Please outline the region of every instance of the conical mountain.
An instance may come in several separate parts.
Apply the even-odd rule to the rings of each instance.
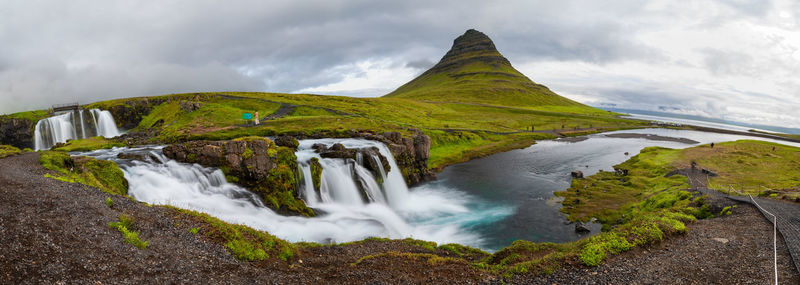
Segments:
[[[508,60],[498,52],[492,40],[482,32],[470,29],[454,40],[453,46],[437,64],[416,78],[388,94],[384,97],[404,98],[424,101],[469,103],[541,109],[547,109],[546,106],[570,106],[572,110],[578,111],[583,108],[597,110],[558,95],[542,85],[535,83],[514,68]]]

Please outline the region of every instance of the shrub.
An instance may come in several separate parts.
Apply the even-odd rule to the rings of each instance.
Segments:
[[[112,208],[114,203],[113,204],[113,200],[110,198],[106,198],[105,200],[105,204],[110,208]]]
[[[629,250],[633,245],[624,238],[613,232],[606,232],[590,238],[584,246],[578,256],[583,263],[589,266],[597,266],[601,264],[603,260],[605,260],[608,254],[617,254]]]

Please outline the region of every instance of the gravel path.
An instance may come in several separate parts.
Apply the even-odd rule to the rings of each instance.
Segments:
[[[795,203],[776,200],[758,197],[753,197],[756,203],[768,212],[774,214],[777,218],[777,227],[781,235],[788,245],[789,250],[796,266],[800,265],[800,205]],[[750,198],[742,196],[731,196],[728,198],[735,200],[750,203]],[[772,217],[767,214],[762,212],[763,216],[769,221],[772,221]],[[800,267],[795,268],[800,272]]]
[[[742,202],[734,211],[732,215],[703,220],[688,225],[689,231],[687,235],[669,239],[658,245],[625,253],[610,259],[599,267],[589,268],[578,266],[561,269],[550,275],[538,280],[513,279],[513,283],[524,284],[762,284],[772,284],[773,278],[772,224],[764,219],[755,208]],[[779,235],[778,246],[778,254],[779,276],[781,284],[799,284],[800,280],[784,242]]]

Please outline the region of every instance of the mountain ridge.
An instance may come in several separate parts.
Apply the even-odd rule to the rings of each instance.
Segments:
[[[518,107],[540,109],[544,106],[555,106],[570,107],[576,111],[587,111],[596,112],[595,108],[590,107],[558,95],[545,86],[534,82],[513,67],[510,61],[498,51],[493,41],[485,34],[474,29],[470,29],[454,40],[451,48],[438,63],[415,78],[383,97],[404,98],[425,101],[481,104]]]

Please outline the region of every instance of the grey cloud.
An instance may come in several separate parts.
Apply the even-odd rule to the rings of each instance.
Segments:
[[[338,83],[349,76],[365,76],[355,63],[373,60],[389,60],[391,68],[413,68],[421,71],[433,65],[449,48],[454,38],[470,28],[478,29],[491,37],[501,52],[515,64],[560,61],[605,65],[626,62],[679,65],[705,69],[718,76],[733,75],[756,76],[775,66],[782,70],[795,71],[788,63],[759,61],[746,54],[716,49],[700,50],[703,62],[692,62],[682,58],[667,58],[662,54],[667,47],[655,47],[639,39],[639,34],[671,28],[684,14],[683,4],[671,1],[656,9],[634,0],[608,2],[587,0],[546,1],[406,1],[254,1],[203,2],[199,1],[78,1],[0,1],[0,66],[0,113],[47,107],[55,101],[91,101],[121,97],[182,92],[228,90],[290,92]],[[647,81],[644,73],[639,81],[605,84],[602,78],[590,78],[566,91],[615,103],[702,109],[723,113],[725,96],[736,93],[740,101],[759,95],[772,101],[780,95],[755,94],[735,89],[705,93]],[[733,8],[711,15],[697,25],[718,26],[736,19],[764,17],[774,4],[753,0],[704,2]],[[355,90],[337,90],[337,94],[378,96],[398,86]],[[785,85],[787,90],[797,83],[790,80]]]
[[[316,1],[292,2],[236,1],[223,4],[197,1],[120,3],[75,2],[11,3],[0,4],[0,10],[17,12],[3,14],[1,29],[6,30],[0,41],[9,43],[7,57],[15,60],[10,69],[25,67],[30,59],[51,56],[63,61],[66,65],[103,64],[108,68],[123,72],[130,65],[173,65],[195,70],[206,69],[210,66],[244,72],[238,80],[249,81],[251,77],[261,81],[260,90],[286,92],[338,82],[344,75],[337,67],[370,58],[395,57],[398,63],[409,62],[411,67],[425,68],[423,62],[411,62],[405,58],[439,58],[448,48],[454,38],[468,28],[477,28],[488,33],[510,58],[531,59],[541,58],[576,59],[607,62],[622,57],[643,56],[643,47],[624,38],[625,31],[614,21],[599,20],[595,23],[582,24],[580,18],[560,13],[561,5],[554,5],[547,1],[530,2],[520,1],[491,6],[481,2],[448,1],[432,3],[425,1],[346,1],[342,2]],[[141,85],[146,78],[126,77],[115,81],[120,85]],[[153,88],[123,88],[143,91],[147,95],[159,93],[166,88],[153,86]],[[596,5],[589,1],[580,1],[568,12],[581,14],[581,5]],[[40,81],[40,84],[71,84],[66,80]],[[59,14],[57,18],[39,16],[44,14]],[[67,96],[85,97],[85,94],[63,94]],[[528,34],[518,34],[521,26]],[[195,84],[188,84],[185,88],[194,88]],[[67,86],[51,88],[75,89]],[[511,13],[513,17],[497,16]],[[221,85],[213,90],[228,86]]]
[[[726,51],[715,49],[704,49],[700,51],[704,56],[704,63],[707,69],[712,73],[716,75],[737,75],[758,76],[760,73],[757,66],[754,64],[754,60],[752,56],[743,53],[731,51]]]
[[[405,65],[407,67],[424,70],[428,69],[434,66],[435,62],[432,61],[427,59],[418,59],[420,60],[415,60],[407,62]]]

